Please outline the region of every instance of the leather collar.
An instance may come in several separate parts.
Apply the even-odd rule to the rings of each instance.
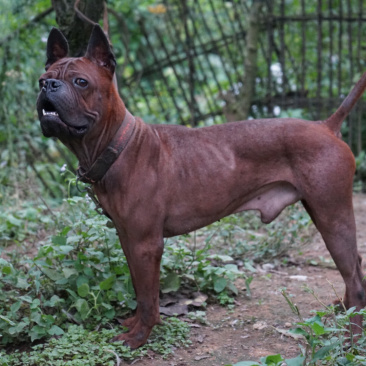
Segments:
[[[77,170],[77,174],[78,180],[85,183],[94,184],[101,180],[112,165],[116,160],[120,154],[126,147],[134,131],[136,125],[135,118],[126,108],[126,113],[123,121],[112,140],[107,147],[98,157],[92,165],[89,170],[85,172],[83,168],[79,166]]]

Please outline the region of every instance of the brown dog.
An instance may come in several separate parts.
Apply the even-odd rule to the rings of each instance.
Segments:
[[[273,221],[285,207],[301,200],[321,234],[344,280],[346,288],[344,300],[347,307],[363,308],[366,304],[365,285],[356,243],[356,232],[352,201],[352,190],[355,161],[350,149],[339,137],[342,122],[366,87],[366,72],[334,115],[327,120],[313,122],[290,118],[284,119],[252,120],[196,129],[167,125],[148,125],[127,111],[112,81],[115,67],[115,60],[103,31],[96,25],[91,36],[86,55],[80,58],[69,58],[67,41],[58,30],[53,29],[48,38],[46,72],[40,77],[40,93],[36,104],[44,136],[56,136],[78,157],[80,165],[79,174],[82,180],[91,183],[104,210],[112,219],[117,229],[121,244],[128,261],[137,298],[136,315],[125,322],[130,331],[115,337],[133,348],[139,347],[145,343],[154,325],[159,323],[159,272],[164,238],[186,233],[209,224],[227,215],[246,210],[259,210],[264,224]],[[362,318],[356,316],[353,331],[360,333]]]

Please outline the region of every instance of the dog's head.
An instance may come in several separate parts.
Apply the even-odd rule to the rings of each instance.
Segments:
[[[115,97],[116,92],[112,81],[116,63],[107,38],[100,26],[96,24],[91,35],[85,56],[78,58],[68,58],[68,45],[67,41],[61,32],[55,28],[50,32],[47,45],[47,52],[46,71],[39,79],[40,90],[37,101],[37,110],[43,134],[47,137],[53,136],[65,140],[84,137],[100,120],[108,118],[108,114],[113,107],[111,98]]]

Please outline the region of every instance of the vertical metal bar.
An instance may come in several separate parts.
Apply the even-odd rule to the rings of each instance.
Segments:
[[[190,112],[192,125],[195,125],[195,91],[194,93],[195,85],[194,81],[195,77],[195,70],[194,61],[192,55],[192,41],[189,29],[189,9],[187,5],[187,1],[183,1],[183,21],[185,34],[186,48],[186,54],[188,61],[188,68],[189,72],[188,75],[188,79],[190,99],[188,105]]]
[[[281,67],[282,73],[282,90],[281,95],[282,103],[284,103],[285,99],[285,95],[287,83],[286,71],[285,58],[285,0],[281,0],[280,9],[280,13],[281,19],[279,27],[280,49],[280,55],[279,59]]]
[[[305,19],[306,15],[305,0],[301,0],[301,12],[302,16],[301,25],[301,37],[302,41],[301,58],[301,64],[302,68],[301,73],[301,96],[305,96],[305,88],[306,70],[307,66],[306,59],[306,24]]]
[[[182,93],[183,98],[188,106],[189,106],[190,102],[186,94],[186,88],[182,85],[182,81],[181,78],[176,69],[176,63],[171,59],[169,51],[168,51],[164,42],[163,37],[159,29],[157,27],[155,30],[161,48],[164,52],[169,65],[172,69],[175,77],[178,83],[180,89]],[[174,51],[177,52],[177,50]]]
[[[235,71],[236,77],[238,80],[240,77],[236,65],[235,65],[233,53],[232,53],[228,43],[227,40],[226,36],[224,32],[224,27],[220,21],[215,8],[213,5],[212,0],[208,0],[216,22],[217,23],[217,27],[221,35],[221,37],[224,42],[225,49],[228,55],[231,62],[232,66]]]
[[[129,30],[127,25],[123,17],[116,12],[112,10],[111,12],[116,19],[119,27],[123,30],[121,33],[121,40],[123,45],[125,49],[125,56],[126,62],[124,62],[125,66],[128,63],[132,69],[134,74],[138,74],[137,69],[135,64],[135,60],[131,60],[129,49],[129,41],[130,43],[129,34]],[[140,84],[137,84],[145,101],[148,109],[151,114],[151,108],[149,100],[150,99],[146,94],[143,87],[142,89]],[[128,108],[128,103],[132,101],[133,105],[137,105],[135,92],[132,93],[128,93],[129,95],[128,101],[126,99],[126,105]],[[118,85],[125,85],[125,83],[121,83],[121,78],[120,73],[116,72],[116,76],[118,80]],[[125,70],[122,70],[122,74],[123,72]]]
[[[209,87],[209,83],[207,77],[207,69],[203,65],[200,57],[197,52],[197,48],[194,44],[191,52],[194,52],[195,60],[197,64],[199,70],[199,74],[202,75],[203,79],[202,91],[204,95],[208,105],[210,113],[215,113],[215,107],[214,107],[217,103]],[[168,11],[169,22],[167,22],[167,30],[172,41],[176,40],[185,48],[186,46],[182,40],[178,30],[175,26],[177,23],[175,19],[173,20],[169,12]],[[192,22],[193,28],[193,39],[198,41],[200,45],[200,36],[196,28],[195,21]],[[204,55],[206,58],[208,66],[212,73],[213,78],[215,81],[216,74],[213,70],[206,53],[205,51]],[[202,111],[199,110],[199,105],[196,104],[197,108],[197,112],[202,116]],[[220,89],[220,83],[216,86]],[[198,120],[196,118],[196,123]],[[187,50],[184,52],[188,52]]]
[[[272,100],[273,95],[272,88],[272,68],[271,70],[272,62],[272,58],[273,46],[272,39],[274,30],[273,29],[273,2],[270,0],[267,3],[268,14],[267,31],[268,52],[267,55],[267,85],[266,87],[267,91],[267,95],[269,95],[269,103],[270,113],[273,117]]]
[[[357,72],[360,72],[362,67],[361,64],[361,48],[362,26],[363,4],[363,0],[359,0],[358,13],[359,18],[358,21],[358,25],[357,46]],[[361,154],[362,148],[362,115],[363,109],[360,104],[358,104],[357,115],[358,113],[357,126],[357,137],[358,135],[357,144],[357,155]]]
[[[216,43],[212,35],[210,28],[209,28],[205,19],[205,15],[203,13],[200,3],[200,1],[197,1],[196,3],[198,7],[199,12],[202,20],[203,25],[206,31],[209,38],[213,45]],[[229,82],[231,89],[234,90],[234,86],[231,75],[227,69],[226,62],[222,62],[222,64],[223,70]]]
[[[208,57],[207,52],[204,51],[204,47],[202,43],[200,34],[197,29],[194,21],[192,22],[193,28],[194,38],[198,43],[199,47],[203,50],[202,55],[206,60],[205,66],[203,64],[201,58],[197,51],[197,47],[194,45],[193,50],[200,73],[203,77],[203,83],[202,90],[207,101],[209,109],[209,113],[212,114],[216,113],[218,108],[217,101],[210,88],[208,78],[215,81],[217,89],[221,92],[221,86],[219,82],[216,77],[216,74]],[[178,40],[178,43],[186,47],[185,43],[182,40],[179,31],[176,26],[177,25],[177,21],[171,17],[171,12],[168,12],[169,22],[167,22],[167,30],[170,35],[171,40]],[[202,110],[201,112],[198,107],[198,111],[202,116]],[[197,118],[196,122],[199,120]]]
[[[342,78],[342,67],[341,69],[342,61],[342,52],[343,44],[342,40],[343,30],[343,1],[339,1],[339,23],[338,44],[338,52],[339,60],[338,58],[337,76],[338,96],[342,96],[342,88],[341,90],[342,84],[341,82]]]
[[[333,33],[334,29],[333,22],[333,18],[331,12],[333,8],[333,2],[332,0],[328,0],[329,26],[329,64],[328,62],[329,68],[329,72],[328,70],[329,76],[329,90],[328,94],[330,99],[332,99],[333,95],[333,43]]]
[[[322,81],[322,43],[323,39],[322,24],[322,0],[318,0],[317,6],[318,20],[318,31],[317,52],[317,90],[316,94],[318,103],[317,118],[319,118],[322,107],[321,93]]]
[[[169,119],[169,109],[160,96],[160,92],[156,89],[154,82],[152,82],[147,78],[144,79],[147,80],[150,85],[151,89],[156,97],[161,110],[164,115],[166,119]],[[143,69],[146,69],[147,67],[145,60],[146,55],[141,53],[142,52],[138,52],[137,55],[141,64]],[[143,95],[146,102],[149,98],[149,97],[144,91],[144,89],[140,82],[139,87],[142,92]]]
[[[363,4],[364,0],[359,0],[358,9],[358,22],[357,45],[357,72],[361,72],[362,68],[361,63],[361,51],[362,47],[361,40],[363,39],[362,34],[362,26],[363,22],[362,18],[363,14]]]
[[[353,64],[352,43],[353,38],[352,35],[352,25],[350,21],[348,20],[347,28],[348,38],[348,55],[350,67],[349,73],[350,72],[349,78],[350,82],[351,86],[352,85],[354,72]],[[354,124],[353,119],[354,113],[351,112],[349,117],[348,120],[349,126],[348,143],[352,150],[353,144],[354,128]],[[349,19],[352,15],[352,10],[350,2],[350,0],[348,0],[347,3],[347,10]]]
[[[181,108],[180,107],[176,99],[175,94],[168,81],[164,74],[162,65],[160,63],[159,59],[156,54],[155,50],[150,41],[150,39],[145,28],[143,20],[140,20],[139,23],[144,39],[145,38],[148,49],[154,60],[155,64],[159,65],[158,69],[162,80],[166,88],[175,108],[180,120],[183,121]]]
[[[349,19],[347,23],[348,43],[348,53],[350,68],[350,78],[351,82],[353,80],[354,72],[353,53],[353,44],[352,25],[353,21],[352,23]],[[348,13],[348,17],[351,18],[352,16],[352,9],[351,5],[350,0],[347,1]]]
[[[240,53],[242,56],[242,64],[244,64],[245,54],[245,35],[246,33],[245,28],[243,25],[242,20],[247,14],[247,12],[244,16],[239,10],[237,1],[233,1],[232,4],[235,17],[239,28],[239,32],[237,32],[237,36],[238,42],[237,44],[238,48],[238,52],[240,49]],[[240,43],[242,43],[242,47],[241,45]],[[241,40],[242,42],[239,41]]]

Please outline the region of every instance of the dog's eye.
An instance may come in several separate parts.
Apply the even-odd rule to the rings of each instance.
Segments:
[[[80,87],[84,88],[88,85],[88,81],[82,78],[76,78],[74,81],[74,83]]]

